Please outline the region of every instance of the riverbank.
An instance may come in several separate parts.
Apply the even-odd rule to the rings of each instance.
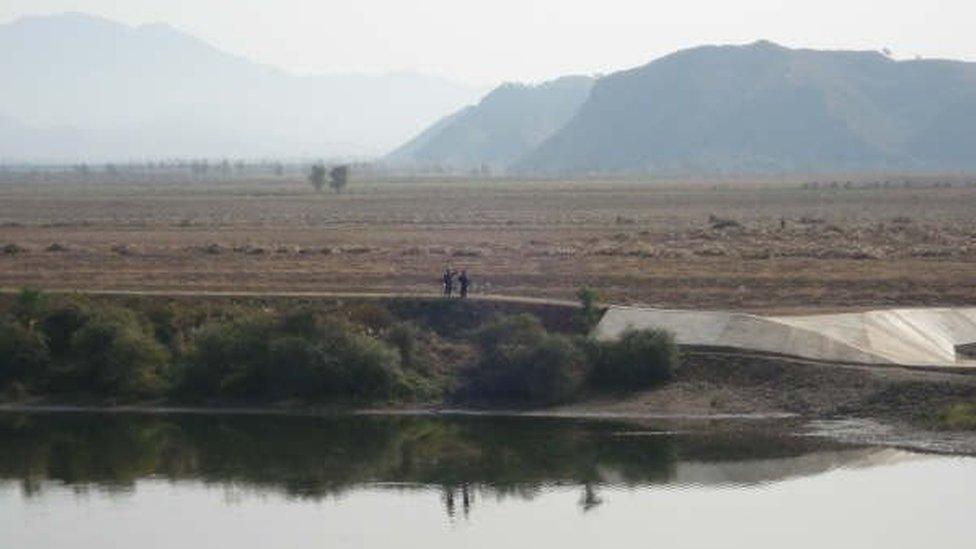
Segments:
[[[113,406],[92,402],[70,405],[40,398],[18,403],[0,404],[0,412],[91,413],[326,416],[344,414],[395,415],[478,415],[595,420],[725,422],[760,424],[764,430],[824,438],[851,444],[864,444],[949,454],[976,455],[976,431],[954,431],[943,428],[938,417],[941,411],[956,403],[976,401],[976,376],[902,368],[810,363],[775,357],[762,357],[737,353],[687,349],[682,352],[682,365],[671,383],[644,391],[590,394],[573,403],[540,408],[464,407],[447,405],[442,402],[413,403],[390,406],[318,406],[286,401],[263,405],[186,406],[160,400]]]
[[[976,431],[950,430],[945,411],[976,401],[976,376],[953,372],[829,363],[709,348],[682,348],[679,357],[657,353],[671,344],[651,338],[634,346],[602,347],[585,337],[586,311],[570,304],[487,299],[462,301],[419,297],[353,296],[225,296],[61,295],[29,294],[0,296],[0,308],[6,311],[16,353],[6,353],[12,381],[0,396],[0,411],[69,412],[320,415],[346,413],[417,414],[505,414],[594,419],[650,419],[758,420],[791,418],[790,430],[817,421],[811,433],[858,442],[976,455]],[[633,370],[636,364],[665,365],[665,370]]]

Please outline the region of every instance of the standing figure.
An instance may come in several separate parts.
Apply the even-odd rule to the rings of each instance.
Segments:
[[[460,286],[460,296],[462,299],[467,297],[469,283],[469,279],[466,273],[466,269],[462,269],[460,275],[458,279]]]
[[[447,297],[451,297],[453,292],[454,279],[455,273],[448,267],[445,271],[442,279],[443,283],[444,295]]]

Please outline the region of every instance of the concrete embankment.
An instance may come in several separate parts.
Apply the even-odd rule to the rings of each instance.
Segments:
[[[895,365],[960,369],[973,368],[976,372],[976,362],[959,352],[961,348],[976,342],[976,308],[940,308],[880,310],[864,312],[801,316],[762,316],[733,312],[671,310],[628,307],[610,307],[595,330],[596,337],[607,339],[617,337],[628,328],[651,328],[667,330],[674,335],[678,344],[686,346],[724,348],[781,355],[828,362]]]

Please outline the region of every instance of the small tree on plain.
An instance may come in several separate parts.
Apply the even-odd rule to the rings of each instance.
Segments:
[[[316,192],[321,192],[325,185],[326,171],[325,167],[321,162],[316,164],[312,165],[309,177],[309,180]]]
[[[348,183],[349,166],[345,165],[340,165],[331,169],[329,175],[329,186],[337,193],[341,193]]]

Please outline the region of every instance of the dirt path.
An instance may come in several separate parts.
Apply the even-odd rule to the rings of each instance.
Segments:
[[[58,294],[73,294],[98,296],[201,297],[248,298],[311,298],[334,299],[382,299],[411,298],[433,300],[444,299],[440,294],[428,293],[337,292],[324,291],[320,292],[309,291],[291,292],[269,291],[204,291],[194,290],[190,291],[170,290],[119,290],[43,288],[44,292]],[[578,308],[579,304],[575,301],[546,298],[537,298],[518,296],[484,294],[470,296],[465,299],[476,301],[545,305]],[[17,288],[0,288],[0,294],[16,294],[22,290]]]

